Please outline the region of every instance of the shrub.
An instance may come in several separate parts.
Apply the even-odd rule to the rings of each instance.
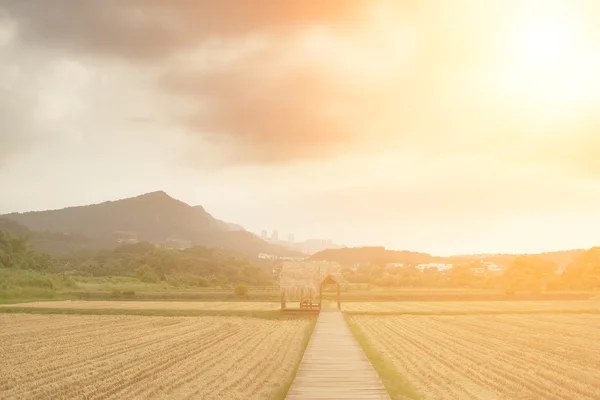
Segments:
[[[160,278],[154,269],[146,265],[144,265],[136,269],[136,273],[138,277],[142,282],[149,283],[156,283],[160,281]]]
[[[244,285],[237,285],[234,289],[235,294],[240,297],[245,297],[248,293],[248,288]]]

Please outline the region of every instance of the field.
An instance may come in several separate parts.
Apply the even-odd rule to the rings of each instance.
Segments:
[[[280,303],[270,302],[189,302],[177,301],[173,302],[165,301],[49,301],[45,302],[41,302],[19,303],[17,307],[34,308],[69,309],[92,310],[112,309],[119,310],[200,310],[223,311],[267,311],[278,310],[280,307]],[[4,307],[12,307],[16,305],[4,305]]]
[[[281,397],[292,379],[300,359],[311,324],[310,319],[273,320],[233,317],[168,317],[25,315],[2,314],[0,318],[0,399],[138,399],[161,398],[179,399],[188,398],[219,399],[271,399]]]
[[[585,312],[589,313],[596,312],[600,313],[600,301],[594,300],[585,300],[581,301],[457,301],[435,302],[353,302],[343,303],[343,311],[353,313],[428,314],[458,314],[481,313],[514,313],[521,312],[525,313],[546,312]]]
[[[348,320],[364,346],[373,348],[400,375],[397,380],[409,383],[423,399],[574,399],[585,400],[600,399],[600,315],[526,315],[450,316],[389,316],[359,315],[347,316]]]

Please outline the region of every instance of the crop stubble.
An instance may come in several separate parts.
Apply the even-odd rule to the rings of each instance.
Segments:
[[[359,315],[350,317],[366,335],[371,343],[388,361],[392,362],[405,379],[413,385],[424,399],[591,399],[600,399],[600,315],[476,316],[376,316]]]
[[[410,301],[402,302],[347,302],[343,304],[343,310],[348,312],[367,313],[429,313],[433,314],[438,313],[470,313],[479,312],[484,313],[488,312],[495,313],[556,311],[561,312],[596,311],[600,312],[600,301],[583,300],[585,301],[474,301],[414,302]]]
[[[0,315],[0,399],[36,398],[41,399],[142,399],[155,398],[184,399],[192,398],[223,399],[273,398],[291,377],[300,359],[304,333],[309,324],[308,320],[287,320],[283,321],[233,317],[153,317],[107,316],[15,315]]]
[[[128,310],[192,310],[231,311],[267,311],[278,310],[280,307],[280,303],[270,302],[196,302],[174,301],[88,301],[77,300],[73,301],[56,301],[36,302],[0,305],[0,307],[41,308],[66,309],[94,310],[101,309]]]

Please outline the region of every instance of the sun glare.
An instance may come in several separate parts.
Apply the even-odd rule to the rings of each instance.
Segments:
[[[576,40],[575,29],[565,21],[557,18],[539,18],[541,19],[531,21],[517,34],[517,38],[520,52],[523,62],[535,69],[548,67],[548,63],[557,62],[564,58],[569,56],[569,52]]]
[[[550,120],[577,112],[580,107],[593,99],[597,95],[600,83],[597,72],[600,65],[600,58],[583,31],[582,17],[568,10],[555,10],[541,14],[541,10],[531,11],[517,19],[510,29],[506,42],[506,51],[502,52],[498,65],[500,69],[497,84],[500,90],[510,96],[510,100],[515,103],[523,102],[528,111],[543,119]]]

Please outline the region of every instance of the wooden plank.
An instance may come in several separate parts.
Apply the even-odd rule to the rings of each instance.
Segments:
[[[345,322],[342,313],[336,310],[321,312],[309,343],[300,365],[297,375],[286,398],[290,400],[331,399],[348,399],[363,400],[382,399],[389,400],[390,398],[378,375],[352,334]]]

